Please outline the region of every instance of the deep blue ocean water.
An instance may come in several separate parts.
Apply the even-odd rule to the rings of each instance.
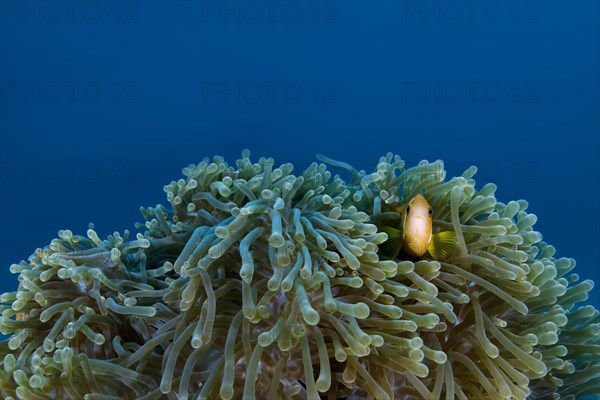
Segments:
[[[271,156],[279,163],[293,162],[299,171],[311,163],[318,152],[370,171],[386,152],[398,153],[410,164],[426,160],[444,159],[449,175],[457,175],[476,164],[478,187],[489,181],[498,184],[498,200],[527,199],[545,240],[558,248],[558,256],[575,257],[580,278],[600,281],[599,212],[600,9],[598,1],[277,1],[189,1],[2,1],[0,5],[1,155],[0,293],[16,288],[16,277],[8,272],[9,264],[27,258],[35,248],[48,244],[60,228],[83,234],[91,221],[102,236],[129,228],[142,219],[138,208],[166,202],[162,186],[179,178],[183,167],[219,153],[232,163],[244,148],[250,148],[254,157]],[[597,287],[589,300],[600,307]]]

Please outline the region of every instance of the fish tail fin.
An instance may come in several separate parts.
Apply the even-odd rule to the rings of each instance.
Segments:
[[[380,247],[384,254],[394,259],[397,257],[401,250],[402,246],[402,231],[398,229],[392,227],[386,226],[382,226],[380,230],[388,235],[388,239],[384,243],[380,245]]]
[[[455,232],[451,231],[444,231],[432,235],[432,239],[429,245],[428,250],[433,259],[439,261],[443,261],[449,258],[453,254],[456,247],[456,236]]]

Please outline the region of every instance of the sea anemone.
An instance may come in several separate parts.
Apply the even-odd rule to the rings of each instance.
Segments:
[[[590,305],[581,306],[594,282],[578,282],[573,258],[554,258],[555,251],[533,227],[537,219],[524,200],[501,203],[494,196],[496,185],[489,183],[476,190],[473,167],[447,181],[442,161],[422,162],[408,169],[399,156],[385,155],[370,174],[321,156],[300,175],[293,175],[291,163],[276,167],[269,157],[253,163],[247,150],[233,167],[220,156],[182,169],[185,177],[164,187],[169,205],[140,209],[146,221],[135,226],[144,233],[114,233],[102,241],[91,224],[85,237],[64,229],[46,248],[36,250],[29,260],[10,266],[11,273],[19,274],[19,290],[1,295],[1,333],[11,337],[0,343],[0,391],[5,399],[274,399],[278,398],[377,399],[570,399],[600,395],[600,313]],[[451,230],[457,235],[455,252],[446,260],[388,258],[379,249],[388,238],[380,226],[399,224],[396,207],[420,192],[432,206],[434,231]],[[348,182],[329,171],[327,164],[352,175]]]

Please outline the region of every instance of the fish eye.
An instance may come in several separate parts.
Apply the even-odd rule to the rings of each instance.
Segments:
[[[406,211],[407,215],[408,214],[410,210],[410,206],[407,206]]]
[[[428,212],[430,216],[432,213],[432,209],[430,208]]]

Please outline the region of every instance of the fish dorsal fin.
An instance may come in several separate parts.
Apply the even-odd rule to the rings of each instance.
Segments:
[[[386,255],[393,259],[396,259],[402,248],[403,241],[402,235],[402,231],[398,229],[392,227],[386,226],[382,226],[380,230],[388,235],[388,239],[384,243],[379,246],[385,255]]]
[[[444,231],[432,235],[431,241],[427,250],[434,260],[443,261],[449,258],[453,254],[456,247],[456,234],[452,231]]]

